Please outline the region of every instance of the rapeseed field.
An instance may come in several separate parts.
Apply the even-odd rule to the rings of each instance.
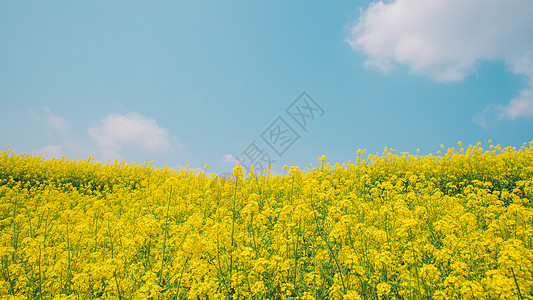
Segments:
[[[387,150],[373,156],[360,149],[352,162],[331,165],[323,155],[314,165],[304,169],[285,166],[282,174],[243,174],[243,168],[236,165],[232,175],[226,177],[203,171],[156,168],[149,163],[131,164],[124,162],[101,164],[93,160],[49,159],[8,151],[0,153],[0,294],[3,299],[395,299],[533,299],[533,141],[519,149],[490,144],[486,150],[481,145],[444,149],[433,155],[413,155]]]

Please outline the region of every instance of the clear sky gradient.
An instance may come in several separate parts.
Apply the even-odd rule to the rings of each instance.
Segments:
[[[449,147],[480,142],[487,148],[489,138],[496,144],[519,147],[533,139],[533,34],[533,2],[529,0],[461,0],[327,1],[0,1],[0,148],[5,151],[8,145],[17,152],[86,158],[90,155],[100,162],[124,158],[129,162],[155,161],[157,166],[202,168],[207,162],[212,172],[229,172],[239,158],[269,154],[273,170],[280,170],[284,164],[306,167],[321,155],[327,155],[329,161],[343,163],[356,158],[358,148],[374,153],[388,147],[403,152],[437,153],[441,144]],[[297,99],[304,91],[324,111],[314,110],[303,128],[286,111],[292,103],[305,112]],[[296,133],[299,138],[292,141],[288,133]],[[255,152],[247,152],[252,144],[258,147]],[[291,129],[282,136],[285,124]]]

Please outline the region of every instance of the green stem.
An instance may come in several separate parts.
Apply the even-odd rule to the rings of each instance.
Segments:
[[[233,207],[232,224],[231,241],[231,245],[230,264],[230,275],[229,279],[231,283],[232,272],[233,266],[233,255],[235,242],[234,241],[235,224],[236,218],[236,197],[237,191],[238,177],[236,177],[235,186],[234,196],[233,201]]]
[[[95,213],[94,226],[94,252],[96,252],[97,248],[97,237],[98,225],[97,221],[98,215],[98,211],[97,209]]]
[[[319,227],[318,219],[316,213],[316,211],[313,206],[314,216],[315,222],[317,227],[317,231],[320,237],[323,239],[327,246],[331,256],[333,257],[336,267],[337,267],[343,288],[343,292],[346,293],[347,291],[346,285],[345,285],[343,276],[341,268],[336,255],[327,238],[323,229]]]
[[[159,285],[162,286],[162,281],[164,262],[164,258],[166,246],[166,242],[168,233],[168,228],[169,210],[172,197],[172,193],[173,191],[171,187],[167,208],[166,217],[165,221],[164,238],[162,250],[161,261],[160,274],[159,281]]]
[[[38,259],[39,266],[38,264],[39,270],[39,289],[40,299],[42,300],[42,283],[41,266],[41,247],[39,244],[39,261]]]
[[[420,285],[420,280],[418,272],[418,268],[416,262],[416,258],[413,243],[412,239],[415,237],[411,237],[410,239],[411,248],[412,252],[413,262],[415,270],[415,273],[417,281],[417,289],[416,291],[419,297],[421,298]],[[411,236],[411,232],[409,229],[409,235]]]
[[[114,272],[115,281],[117,286],[118,297],[119,295],[119,300],[122,300],[123,297],[122,296],[119,284],[116,273],[116,269]]]
[[[69,220],[67,220],[67,247],[68,253],[67,251],[68,257],[68,269],[70,274],[70,278],[71,280],[73,276],[71,268],[71,247],[69,235]]]
[[[189,257],[187,257],[181,271],[177,286],[176,291],[176,295],[175,299],[177,299],[179,296],[179,291],[181,283],[182,278],[184,271],[188,264]]]
[[[523,297],[522,297],[520,289],[513,269],[511,266],[511,270],[515,283],[515,284],[517,288],[519,296],[520,299],[523,300]]]
[[[222,273],[222,268],[220,260],[220,248],[219,237],[217,234],[217,257],[218,269],[215,264],[215,267],[222,278],[222,282],[229,296],[230,292],[230,291],[227,285],[226,279],[225,278],[225,274]]]

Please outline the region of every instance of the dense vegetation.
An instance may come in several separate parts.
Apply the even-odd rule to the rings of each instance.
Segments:
[[[243,175],[241,166],[236,166],[230,178],[204,172],[152,167],[150,163],[140,165],[121,163],[103,165],[92,160],[45,159],[10,151],[0,153],[0,295],[7,299],[90,299],[100,297],[112,299],[353,299],[533,299],[533,146],[533,142],[518,149],[490,145],[486,151],[478,145],[426,156],[401,154],[386,149],[381,155],[368,155],[361,149],[355,162],[331,165],[323,155],[315,168],[285,167],[282,175]]]

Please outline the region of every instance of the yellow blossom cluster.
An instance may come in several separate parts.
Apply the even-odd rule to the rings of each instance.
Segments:
[[[243,174],[242,166],[235,167],[231,177],[220,176],[204,171],[155,168],[149,163],[139,164],[120,162],[101,164],[92,160],[50,159],[15,153],[10,149],[0,154],[0,296],[4,299],[415,299],[533,299],[533,145],[532,141],[518,149],[491,145],[485,150],[479,145],[441,150],[435,155],[396,154],[391,148],[374,156],[360,149],[354,162],[331,165],[325,156],[319,157],[317,166],[307,168],[287,167],[282,175]]]

